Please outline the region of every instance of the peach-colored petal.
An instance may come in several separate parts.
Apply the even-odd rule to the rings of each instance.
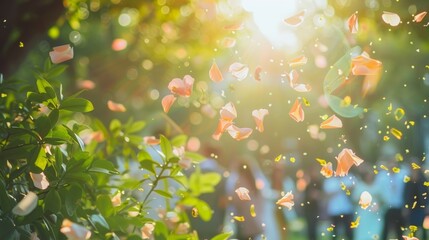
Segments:
[[[379,60],[371,59],[367,53],[363,52],[362,54],[353,58],[352,59],[352,74],[355,75],[377,75],[382,69],[382,64]]]
[[[221,82],[223,79],[222,73],[221,72],[215,61],[213,61],[213,63],[209,71],[209,76],[212,81],[217,82]]]
[[[289,116],[294,120],[297,122],[301,122],[304,121],[304,116],[305,118],[304,112],[302,108],[302,106],[298,99],[297,98],[291,109],[289,113]]]
[[[89,80],[80,80],[82,81],[77,81],[76,86],[77,84],[77,88],[82,89],[91,90],[95,88],[95,83],[93,81]]]
[[[293,200],[294,196],[291,191],[289,191],[280,199],[275,203],[277,204],[286,207],[290,210],[291,210],[294,205],[294,201]]]
[[[122,201],[121,203],[121,192],[118,192],[117,194],[112,197],[111,201],[113,206],[116,207],[120,205],[121,205]]]
[[[142,238],[144,239],[148,239],[152,237],[152,234],[155,228],[155,223],[145,223],[143,227],[141,228]]]
[[[342,128],[342,123],[341,119],[340,119],[335,115],[333,115],[321,123],[320,128],[323,129],[329,129]]]
[[[171,107],[174,103],[176,99],[177,98],[173,95],[171,94],[169,95],[168,95],[164,97],[163,96],[162,103],[163,111],[166,113],[168,113]]]
[[[114,112],[125,112],[127,110],[123,104],[117,103],[110,100],[107,103],[108,109]]]
[[[358,32],[358,18],[355,12],[354,14],[352,14],[349,18],[347,22],[348,24],[349,31],[354,34]]]
[[[298,83],[299,73],[295,70],[294,69],[287,75],[289,79],[289,83],[290,85],[295,91],[300,92],[307,92],[311,91],[311,86],[307,84]]]
[[[232,125],[232,122],[230,121],[226,121],[222,119],[219,119],[218,126],[217,124],[217,129],[215,131],[212,136],[213,139],[218,140],[219,140],[222,135],[226,130],[226,129]]]
[[[146,136],[144,137],[143,138],[143,142],[148,145],[156,145],[160,144],[160,139],[158,139],[154,136]]]
[[[49,182],[46,177],[44,173],[42,172],[39,174],[30,172],[30,176],[32,180],[35,187],[40,189],[43,190],[47,189],[49,186]]]
[[[236,39],[234,38],[228,37],[226,37],[222,39],[220,44],[221,44],[222,47],[227,48],[231,48],[235,46],[236,44]]]
[[[428,13],[425,11],[423,12],[422,12],[414,16],[414,21],[418,23],[422,21],[426,15]]]
[[[231,137],[238,141],[248,138],[252,133],[253,130],[250,128],[240,128],[234,125],[232,125],[227,128],[228,133],[232,136]]]
[[[253,110],[252,112],[252,115],[254,119],[256,124],[256,128],[259,132],[263,132],[264,131],[264,127],[263,122],[265,116],[269,114],[268,110],[266,109],[261,109],[257,110]]]
[[[30,239],[31,240],[40,240],[40,238],[38,238],[37,232],[33,232],[32,234],[31,232]]]
[[[257,67],[256,67],[254,75],[255,80],[260,81],[261,81],[261,75],[260,77],[262,70],[263,69],[259,66]]]
[[[171,92],[171,93],[176,94],[180,96],[186,97],[190,97],[192,91],[194,80],[190,75],[185,75],[183,79],[183,80],[178,78],[172,79],[169,84],[168,87]]]
[[[231,72],[234,77],[238,80],[241,81],[247,77],[249,70],[249,68],[245,65],[241,63],[235,62],[236,63],[231,64],[229,68],[229,72]]]
[[[240,187],[235,190],[235,191],[238,196],[240,200],[250,201],[251,199],[249,195],[249,190],[247,188],[243,187]]]
[[[332,163],[330,162],[327,163],[322,165],[322,168],[320,172],[324,177],[329,178],[333,176]]]
[[[395,13],[384,11],[382,15],[382,18],[384,22],[392,26],[397,26],[399,25],[401,20],[399,15]]]
[[[306,64],[308,60],[306,56],[302,55],[300,56],[299,56],[289,61],[289,66],[292,67],[296,67],[301,66]]]
[[[228,102],[225,106],[221,108],[220,113],[221,120],[222,119],[226,121],[232,121],[237,117],[237,113],[234,104],[230,102]]]
[[[359,205],[360,205],[362,209],[366,209],[370,206],[372,201],[372,197],[370,193],[366,191],[363,191],[360,196]]]
[[[235,23],[228,25],[227,24],[224,28],[225,30],[229,30],[233,31],[242,30],[244,27],[244,23],[240,22],[236,23]]]
[[[353,165],[359,166],[364,160],[363,160],[355,155],[352,150],[345,148],[339,153],[340,154],[336,157],[337,161],[337,168],[335,174],[338,176],[344,176],[348,174],[348,172]]]
[[[50,56],[52,62],[55,64],[61,63],[71,59],[73,59],[74,54],[73,51],[73,47],[70,46],[70,44],[64,44],[66,45],[56,46],[58,47],[53,47],[53,51],[49,52],[49,56]]]
[[[404,236],[403,234],[402,238],[403,236],[403,240],[420,240],[416,237],[412,237]]]
[[[70,221],[71,220],[65,219],[64,218],[60,231],[68,238],[66,239],[75,240],[85,240],[90,238],[91,236],[91,232],[85,228],[85,227]]]
[[[284,20],[285,23],[290,26],[294,26],[294,27],[298,26],[304,21],[304,17],[306,13],[306,10],[304,9],[294,15],[289,17],[285,19]]]
[[[176,229],[176,234],[181,235],[186,234],[188,233],[190,228],[190,224],[187,222],[183,222],[185,223],[179,223]]]
[[[38,196],[33,192],[28,192],[20,202],[12,209],[12,213],[19,216],[25,216],[29,214],[36,208],[38,200]]]

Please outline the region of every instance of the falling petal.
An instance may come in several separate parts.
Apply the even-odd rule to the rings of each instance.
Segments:
[[[259,65],[258,67],[256,67],[254,74],[254,76],[255,80],[260,81],[261,81],[261,75],[260,77],[262,69]]]
[[[115,207],[120,206],[122,202],[121,201],[121,192],[119,192],[114,196],[112,197],[111,201],[113,206]]]
[[[231,137],[238,141],[248,138],[252,133],[253,130],[250,128],[240,128],[234,125],[232,125],[228,127],[227,130]]]
[[[91,236],[91,232],[88,230],[83,226],[70,221],[71,220],[65,219],[64,219],[60,230],[68,239],[73,240],[82,240],[89,239]]]
[[[148,145],[156,145],[160,144],[160,139],[158,139],[154,136],[146,136],[144,137],[143,138],[143,142]]]
[[[289,116],[294,120],[297,122],[300,122],[304,121],[304,112],[302,108],[301,104],[297,98],[289,113]]]
[[[217,82],[221,82],[223,79],[222,73],[221,72],[215,61],[213,61],[213,63],[209,71],[209,76],[212,81]]]
[[[222,119],[226,121],[232,121],[237,117],[237,113],[234,104],[230,102],[228,102],[225,106],[221,108],[220,113],[221,120]]]
[[[253,110],[252,112],[252,115],[254,119],[256,124],[256,128],[259,132],[263,132],[264,130],[264,124],[263,126],[264,117],[269,114],[268,110],[266,109],[261,109],[257,110]]]
[[[332,115],[332,116],[328,118],[328,119],[321,123],[320,128],[323,129],[329,129],[342,128],[342,123],[341,119],[339,119],[336,115]]]
[[[220,44],[221,44],[222,47],[227,48],[231,48],[235,46],[236,44],[236,39],[234,38],[228,37],[226,37],[222,39]]]
[[[247,77],[249,70],[249,68],[245,65],[241,63],[236,62],[232,64],[231,64],[229,68],[229,72],[231,72],[234,77],[239,81],[241,81]]]
[[[112,102],[114,101],[109,100],[107,103],[108,109],[114,112],[125,112],[127,110],[123,104]]]
[[[370,206],[372,201],[372,197],[370,193],[366,191],[363,191],[360,196],[359,205],[360,205],[362,209],[366,209]]]
[[[64,62],[68,60],[73,59],[74,54],[73,52],[73,48],[69,45],[71,44],[65,44],[67,45],[56,46],[58,47],[53,47],[53,51],[49,52],[49,55],[51,59],[52,63],[56,64]]]
[[[425,11],[423,12],[422,12],[414,16],[414,21],[418,23],[422,21],[426,15],[428,13]]]
[[[213,134],[212,133],[212,138],[218,141],[222,135],[227,129],[229,127],[233,124],[232,123],[231,121],[228,121],[221,119],[220,118],[217,127],[217,128]]]
[[[150,239],[152,236],[152,234],[155,228],[155,223],[145,223],[143,227],[141,228],[142,238],[145,239]]]
[[[358,18],[355,12],[354,14],[352,14],[349,18],[347,22],[348,23],[349,31],[354,34],[358,32]]]
[[[291,210],[294,205],[294,200],[293,202],[294,196],[291,191],[289,191],[280,199],[275,203],[277,204],[286,207],[290,210]]]
[[[302,55],[298,57],[293,59],[288,62],[290,67],[296,67],[301,66],[306,64],[308,60],[306,56]]]
[[[242,30],[244,27],[244,23],[240,22],[236,23],[235,23],[228,25],[227,24],[224,28],[225,30],[229,30],[233,31]]]
[[[91,90],[95,88],[95,83],[93,81],[89,80],[83,80],[81,81],[77,81],[77,83],[76,84],[79,89],[82,89]]]
[[[362,54],[353,58],[352,59],[352,74],[357,76],[362,75],[378,75],[379,73],[382,69],[382,64],[379,60],[371,59],[367,53],[363,52]]]
[[[345,148],[339,153],[340,154],[336,157],[337,161],[337,167],[336,172],[335,172],[337,176],[343,176],[347,175],[350,168],[354,165],[359,166],[364,160],[361,159],[355,155],[352,150]]]
[[[30,176],[32,180],[35,187],[40,189],[43,190],[47,189],[49,185],[49,182],[46,177],[44,173],[42,172],[39,174],[30,172]]]
[[[176,98],[174,95],[170,94],[171,95],[168,95],[164,97],[163,96],[162,103],[163,111],[166,113],[168,113],[170,109],[174,102],[175,102]]]
[[[12,213],[19,216],[25,216],[29,214],[36,208],[38,200],[38,196],[33,192],[28,192],[22,200],[12,209]]]
[[[284,21],[287,25],[295,27],[300,25],[304,20],[304,17],[306,13],[306,9],[302,10],[296,14],[285,19],[284,20]]]
[[[398,14],[385,11],[384,12],[382,15],[382,18],[384,22],[392,26],[397,26],[399,25],[401,20],[400,21],[400,16]]]
[[[334,173],[332,169],[332,164],[333,163],[329,162],[326,164],[322,165],[322,168],[320,172],[325,178],[329,178],[333,176]]]
[[[243,187],[240,187],[235,190],[235,191],[238,196],[240,200],[250,201],[251,199],[249,195],[249,190],[247,188]]]
[[[356,220],[353,222],[351,222],[350,228],[357,228],[359,226],[360,220],[360,216],[358,216]]]
[[[115,39],[112,43],[112,50],[117,51],[121,51],[125,49],[126,49],[127,45],[127,41],[126,40],[121,38],[119,38]]]
[[[168,89],[172,92],[170,93],[176,94],[183,97],[190,97],[192,91],[194,80],[190,75],[185,75],[183,79],[175,78],[171,80],[168,86]]]

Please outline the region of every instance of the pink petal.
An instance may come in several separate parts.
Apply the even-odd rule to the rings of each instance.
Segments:
[[[168,113],[170,109],[174,102],[175,102],[176,98],[174,95],[170,94],[171,95],[166,95],[168,96],[163,97],[162,102],[162,106],[165,113]]]
[[[53,51],[49,52],[49,56],[50,56],[52,62],[55,64],[61,63],[68,60],[73,59],[73,48],[69,45],[71,44],[68,44],[59,46],[53,48]]]
[[[125,106],[123,104],[112,102],[114,101],[109,100],[107,103],[108,109],[114,112],[125,112],[126,110]]]

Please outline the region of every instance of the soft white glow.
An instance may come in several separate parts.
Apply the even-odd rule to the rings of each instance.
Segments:
[[[242,5],[245,10],[252,13],[254,21],[262,34],[276,47],[286,47],[290,49],[298,50],[299,42],[293,30],[285,24],[283,20],[300,10],[297,7],[297,0],[266,0],[262,1],[258,0],[242,0]]]

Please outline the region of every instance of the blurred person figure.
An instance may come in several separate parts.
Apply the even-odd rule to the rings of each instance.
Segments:
[[[309,180],[304,192],[304,203],[305,205],[304,210],[304,214],[307,225],[307,238],[311,240],[317,240],[317,230],[321,204],[321,200],[323,199],[323,189],[322,191],[323,184],[319,170],[319,168],[312,165],[310,168]]]
[[[405,214],[405,218],[406,226],[415,225],[413,226],[419,227],[415,236],[420,238],[418,239],[428,239],[427,232],[423,228],[423,223],[425,218],[426,212],[427,207],[429,207],[429,203],[428,194],[429,190],[424,184],[427,180],[423,173],[420,169],[411,170],[410,182],[409,180],[405,185],[404,194]]]
[[[346,190],[351,190],[353,187],[354,176],[350,173],[348,176],[342,177],[332,177],[325,180],[323,185],[323,189],[327,197],[327,214],[333,226],[332,239],[339,239],[340,230],[344,232],[347,240],[353,240],[353,232],[350,226],[351,222],[354,221],[353,216],[353,211],[354,209],[350,197],[346,195]],[[345,190],[341,189],[345,187]]]
[[[380,194],[383,190],[383,186],[375,184],[375,176],[371,170],[372,169],[362,169],[362,179],[357,179],[354,190],[352,193],[352,198],[356,207],[357,216],[360,216],[360,222],[359,227],[354,230],[354,239],[358,240],[379,239],[382,229],[383,213],[381,210],[379,205],[380,201]],[[359,204],[360,199],[361,195],[365,190],[371,195],[372,199],[370,205],[363,208]]]
[[[405,221],[402,213],[402,209],[404,205],[403,195],[405,186],[404,179],[408,172],[407,167],[403,166],[398,173],[394,173],[392,169],[399,166],[395,162],[391,161],[387,164],[389,171],[381,171],[377,176],[375,180],[375,184],[381,187],[380,195],[383,206],[385,212],[383,218],[383,228],[381,238],[381,240],[388,240],[389,231],[394,231],[394,236],[398,239],[402,239],[402,227],[405,227]]]
[[[231,211],[234,217],[238,217],[235,220],[236,229],[235,234],[235,238],[245,240],[250,239],[255,240],[262,239],[264,230],[262,226],[263,222],[262,220],[264,204],[263,196],[261,190],[265,184],[263,179],[260,179],[263,175],[258,165],[254,163],[252,158],[246,156],[239,160],[232,163],[231,174],[227,180],[227,191],[228,195],[231,199],[230,205],[228,208],[227,215]],[[240,187],[243,187],[249,190],[250,201],[244,200],[240,200],[235,190]],[[251,210],[251,205],[254,205],[255,215],[252,217]],[[244,221],[237,220],[243,217]]]

